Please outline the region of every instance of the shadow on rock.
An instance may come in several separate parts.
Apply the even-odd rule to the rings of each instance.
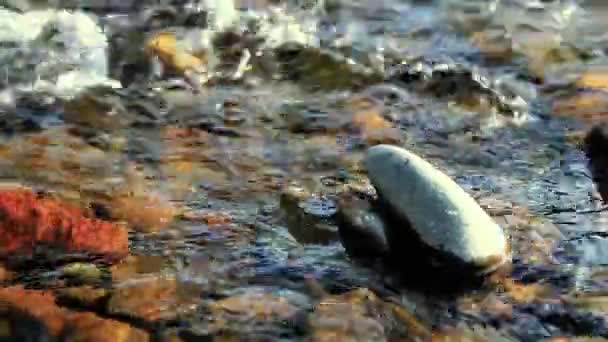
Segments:
[[[361,265],[372,268],[391,278],[396,278],[400,286],[414,290],[439,296],[449,297],[486,287],[489,274],[485,274],[478,268],[465,263],[446,252],[436,250],[426,245],[411,227],[410,223],[392,213],[380,199],[363,198],[353,194],[345,194],[340,200],[340,208],[338,216],[340,239],[348,255]],[[492,273],[492,278],[499,277],[508,272],[511,264],[505,264]],[[393,230],[389,227],[400,227]]]
[[[0,307],[0,342],[17,341],[30,342],[36,342],[51,341],[51,337],[46,326],[42,322],[28,314],[14,310],[8,310],[4,307]]]

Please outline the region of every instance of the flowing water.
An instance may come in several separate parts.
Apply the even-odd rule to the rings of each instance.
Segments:
[[[97,218],[110,209],[114,221],[126,221],[130,230],[128,261],[112,266],[85,259],[84,264],[74,264],[75,256],[41,256],[8,264],[5,287],[22,285],[33,291],[50,291],[65,310],[89,310],[104,319],[119,321],[160,340],[313,341],[539,340],[555,337],[608,337],[606,305],[607,217],[578,140],[590,126],[603,121],[608,99],[586,100],[608,89],[608,74],[603,67],[608,49],[603,1],[442,0],[279,2],[294,23],[288,25],[284,16],[257,19],[266,36],[280,42],[285,39],[276,28],[300,25],[299,35],[286,33],[308,47],[285,47],[269,43],[264,54],[253,54],[251,70],[238,80],[206,83],[195,95],[183,81],[172,85],[122,66],[138,66],[130,57],[129,46],[143,46],[142,28],[128,28],[143,15],[93,2],[89,10],[105,19],[107,36],[124,39],[120,44],[110,40],[110,77],[133,79],[128,89],[85,89],[92,100],[65,99],[62,95],[30,86],[26,92],[13,86],[32,77],[20,57],[1,55],[7,77],[3,80],[1,170],[7,181],[19,182],[57,195],[67,201],[95,208]],[[512,242],[513,266],[503,275],[474,290],[448,294],[446,291],[431,291],[433,278],[419,287],[416,259],[399,261],[409,282],[348,256],[337,238],[336,195],[350,188],[366,189],[370,185],[359,163],[367,147],[382,142],[404,146],[427,159],[459,182],[501,224]],[[33,323],[7,316],[12,334],[23,333],[34,340],[53,334],[48,322],[36,315]],[[186,6],[158,15],[158,26],[182,31],[195,30],[180,16]],[[270,7],[273,1],[237,1],[240,15],[254,17]],[[590,88],[579,87],[585,73],[600,76]],[[46,333],[29,328],[37,319],[48,325]],[[300,202],[285,189],[301,188]],[[103,69],[92,54],[90,70]],[[53,51],[36,57],[43,61],[54,58]],[[216,23],[229,16],[215,9]],[[250,42],[232,44],[242,50]],[[50,73],[40,64],[37,73]]]

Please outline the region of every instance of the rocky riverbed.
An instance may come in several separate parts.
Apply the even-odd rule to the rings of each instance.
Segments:
[[[604,4],[595,2],[499,0],[377,1],[84,1],[0,1],[0,282],[0,340],[149,341],[232,340],[255,341],[580,341],[608,338],[606,210],[606,158],[608,90]],[[471,275],[462,266],[476,266]]]

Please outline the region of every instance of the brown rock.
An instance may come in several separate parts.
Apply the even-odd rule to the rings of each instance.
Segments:
[[[554,101],[553,106],[553,113],[556,115],[574,118],[592,123],[603,122],[608,119],[608,92],[590,90],[590,91],[581,92],[571,97]]]
[[[58,301],[72,304],[92,309],[92,310],[101,309],[101,306],[109,295],[109,291],[104,288],[97,288],[90,286],[84,286],[80,287],[61,288],[54,291]]]
[[[161,272],[166,262],[166,258],[161,256],[129,256],[121,263],[111,267],[112,278],[114,282],[120,282],[144,277],[148,277],[152,274]]]
[[[113,94],[108,90],[100,88],[84,92],[64,104],[64,118],[66,122],[83,126],[111,131],[126,127],[129,123],[126,119],[126,110],[118,98],[114,98]]]
[[[556,297],[553,291],[549,285],[541,284],[537,283],[529,284],[522,284],[512,279],[505,279],[502,284],[504,288],[507,295],[513,300],[518,303],[530,303],[538,301],[544,298],[554,298]]]
[[[123,282],[123,283],[116,286],[108,303],[108,312],[116,314],[125,314],[133,317],[150,321],[173,319],[185,312],[191,311],[199,300],[196,294],[183,292],[176,279],[171,278],[151,277]]]
[[[383,117],[381,113],[382,108],[363,98],[357,98],[352,100],[350,107],[353,119],[352,123],[360,132],[362,138],[368,145],[387,144],[396,144],[402,141],[401,131],[393,126],[390,122]]]
[[[215,320],[222,320],[223,316],[229,313],[231,314],[244,315],[256,320],[271,320],[279,317],[288,318],[296,313],[297,308],[289,303],[288,299],[270,294],[253,292],[227,298],[211,304],[210,309],[215,315]]]
[[[5,268],[4,266],[0,265],[0,282],[4,282],[9,281],[13,278],[14,274],[15,273]]]
[[[38,320],[48,329],[48,333],[54,337],[66,337],[70,341],[148,341],[149,337],[147,333],[120,322],[101,318],[92,313],[74,312],[56,305],[54,296],[50,291],[27,290],[18,286],[0,289],[0,309],[5,314],[16,312],[24,313]]]
[[[434,331],[430,342],[445,342],[458,341],[477,342],[500,341],[506,340],[494,329],[490,327],[474,326],[471,327],[461,326],[456,327],[452,327],[444,328],[438,331]]]
[[[280,205],[285,217],[290,234],[297,240],[302,243],[321,244],[327,244],[339,240],[339,235],[337,227],[334,223],[333,220],[337,211],[337,204],[331,199],[324,196],[317,196],[312,194],[302,187],[294,183],[286,186],[281,193],[280,201]]]
[[[127,324],[119,322],[113,320],[101,319],[92,313],[78,313],[71,321],[64,335],[68,341],[97,341],[101,342],[110,341],[139,342],[150,341],[148,333],[132,327]]]
[[[221,300],[210,303],[208,307],[210,314],[208,318],[209,323],[208,330],[215,332],[221,331],[223,336],[230,336],[233,340],[239,340],[251,332],[247,327],[258,326],[270,326],[289,321],[294,318],[300,308],[295,300],[293,301],[289,294],[279,295],[256,290],[251,290],[244,293],[235,295]],[[224,331],[229,334],[224,335]]]
[[[139,231],[148,233],[152,232],[156,232],[165,228],[172,222],[178,211],[170,202],[157,196],[150,196],[141,195],[137,196],[127,196],[115,198],[110,204],[112,216],[114,219],[126,221],[130,226]]]
[[[580,76],[576,82],[576,84],[578,87],[591,89],[601,91],[608,91],[608,68],[602,67],[600,68],[595,68],[584,73]]]
[[[483,31],[475,32],[471,38],[473,46],[479,49],[482,54],[489,58],[500,60],[508,60],[512,58],[513,54],[512,43],[509,39],[505,37],[505,32],[502,30],[485,30]]]
[[[199,211],[193,211],[187,212],[183,214],[183,218],[190,221],[201,222],[211,226],[216,225],[223,225],[231,223],[231,218],[227,213],[217,212],[203,211],[197,210]]]
[[[429,330],[411,314],[404,309],[393,304],[387,303],[378,298],[374,293],[366,289],[356,289],[341,295],[327,297],[319,303],[309,317],[309,324],[312,331],[312,336],[315,341],[367,341],[390,340],[408,337],[428,340],[431,334]],[[382,321],[377,319],[383,317]]]

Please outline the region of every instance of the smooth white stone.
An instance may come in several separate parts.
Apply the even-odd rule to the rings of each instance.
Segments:
[[[378,145],[368,149],[365,164],[370,180],[375,187],[378,193],[397,215],[407,218],[422,241],[435,249],[448,253],[458,258],[463,262],[489,270],[496,268],[510,257],[507,239],[502,229],[478,204],[470,195],[448,176],[417,155],[399,147],[387,145]]]

